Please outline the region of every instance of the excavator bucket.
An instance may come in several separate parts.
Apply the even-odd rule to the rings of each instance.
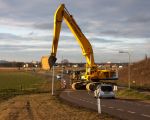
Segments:
[[[49,70],[50,68],[48,61],[49,56],[42,56],[41,61],[41,65],[43,70]]]
[[[51,55],[48,60],[48,61],[50,68],[55,65],[55,63],[57,59],[56,57]]]

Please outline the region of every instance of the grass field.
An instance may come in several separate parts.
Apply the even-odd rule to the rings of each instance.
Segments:
[[[35,75],[23,72],[0,72],[0,89],[25,89],[32,88],[32,87],[36,88],[35,84],[37,84],[45,81],[43,80],[45,79],[41,79],[39,76],[35,76]]]
[[[117,97],[126,99],[130,99],[143,100],[148,100],[149,102],[150,98],[150,95],[149,94],[141,93],[138,91],[134,89],[129,89],[131,90],[127,89],[124,89],[120,90],[116,93]]]
[[[59,96],[59,91],[61,90],[59,85],[60,85],[59,81],[55,81],[55,96],[52,96],[50,92],[51,88],[51,78],[50,73],[48,73],[41,75],[35,73],[19,72],[0,72],[0,90],[1,88],[0,95],[0,99],[1,99],[5,100],[5,101],[1,102],[0,103],[0,120],[34,120],[32,119],[39,120],[101,120],[99,119],[108,120],[117,120],[117,119],[108,115],[103,113],[101,115],[96,112],[86,109],[75,106],[73,106],[59,99],[58,94]],[[7,102],[6,98],[12,98],[7,100]],[[34,91],[33,93],[33,89],[37,89]],[[39,93],[42,92],[42,94],[37,94],[38,93]],[[21,87],[22,84],[22,89]],[[27,93],[25,92],[28,91]]]
[[[7,99],[8,99],[17,95],[29,94],[43,92],[45,89],[42,90],[41,88],[42,84],[46,83],[47,81],[47,80],[40,76],[35,74],[36,73],[22,72],[18,72],[8,71],[10,72],[2,71],[4,72],[0,72],[0,101]]]
[[[150,78],[149,80],[150,76],[150,58],[148,58],[132,64],[130,67],[131,68],[130,73],[131,74],[130,77],[130,83],[132,88],[137,89],[146,90],[150,90]],[[119,70],[119,78],[118,83],[123,86],[128,86],[128,66],[124,67],[124,68]]]

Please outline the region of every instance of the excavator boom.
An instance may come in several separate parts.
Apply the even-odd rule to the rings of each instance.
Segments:
[[[61,4],[56,11],[54,17],[54,27],[53,40],[52,45],[51,54],[49,58],[47,56],[43,57],[42,62],[43,68],[48,69],[48,67],[51,68],[55,63],[57,59],[56,57],[58,45],[61,28],[61,27],[63,20],[64,20],[66,24],[73,34],[77,41],[82,51],[82,53],[85,57],[86,61],[86,68],[85,75],[82,76],[82,77],[85,81],[87,85],[86,84],[87,89],[90,89],[90,86],[94,86],[97,85],[93,82],[99,82],[103,80],[105,81],[112,80],[118,79],[114,77],[115,72],[110,70],[102,70],[98,69],[97,65],[95,63],[94,58],[93,51],[92,47],[90,43],[81,30],[74,19],[72,15],[70,15],[70,14],[67,9],[66,9],[64,4]],[[79,88],[84,86],[83,82],[79,82],[75,83],[75,81],[72,85],[72,88]]]
[[[68,27],[71,31],[78,42],[82,50],[82,53],[85,57],[87,62],[87,66],[89,66],[90,67],[95,65],[93,53],[92,47],[91,45],[75,21],[72,15],[70,15],[70,14],[67,9],[66,9],[64,4],[61,4],[58,8],[55,13],[54,20],[54,33],[52,46],[51,55],[49,59],[49,60],[50,67],[53,66],[56,60],[56,56],[58,44],[60,34],[61,26],[63,20],[63,18]]]

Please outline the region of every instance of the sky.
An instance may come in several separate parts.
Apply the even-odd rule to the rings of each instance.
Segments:
[[[119,51],[123,51],[131,53],[131,61],[135,62],[144,59],[145,55],[150,56],[150,0],[0,0],[0,59],[11,61],[22,61],[26,62],[35,61],[40,61],[42,56],[50,55],[53,36],[53,20],[55,11],[60,4],[63,2],[68,10],[73,16],[80,28],[91,44],[93,49],[94,54],[95,62],[128,62],[128,54],[124,53],[119,53]],[[60,36],[57,54],[57,62],[59,62],[63,59],[67,59],[71,62],[85,62],[85,59],[82,53],[81,49],[73,35],[63,21]]]

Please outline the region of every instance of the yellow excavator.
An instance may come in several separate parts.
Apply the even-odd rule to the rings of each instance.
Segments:
[[[52,45],[51,54],[49,57],[47,56],[42,57],[41,64],[42,62],[42,67],[43,69],[47,69],[52,68],[52,67],[55,63],[57,59],[56,56],[58,44],[60,33],[62,21],[64,20],[68,27],[71,31],[76,39],[80,47],[81,47],[83,56],[85,56],[86,62],[86,68],[85,73],[82,77],[83,80],[73,83],[72,86],[73,89],[78,89],[85,88],[89,90],[93,90],[94,87],[101,82],[112,82],[115,80],[117,80],[116,71],[112,70],[100,70],[96,64],[95,63],[94,58],[93,51],[92,47],[90,43],[81,30],[74,19],[72,15],[70,15],[70,14],[67,9],[66,9],[64,4],[61,4],[56,11],[54,17],[54,26],[53,41]]]

